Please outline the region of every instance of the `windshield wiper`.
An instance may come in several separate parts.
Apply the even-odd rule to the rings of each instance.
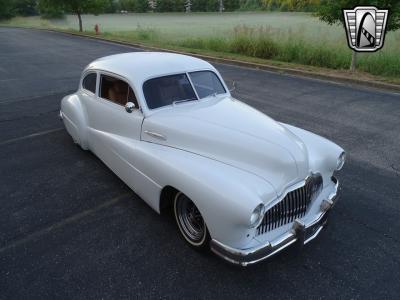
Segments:
[[[186,99],[173,101],[173,105],[181,103],[186,102],[197,100],[198,99],[194,99],[192,98],[190,99]]]

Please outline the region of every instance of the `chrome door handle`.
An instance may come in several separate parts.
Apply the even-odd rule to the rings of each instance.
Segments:
[[[167,139],[164,135],[154,132],[145,130],[144,133],[146,133],[148,135],[161,140],[167,140]]]

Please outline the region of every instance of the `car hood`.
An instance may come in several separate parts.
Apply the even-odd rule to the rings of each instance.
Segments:
[[[142,128],[142,140],[160,144],[184,150],[228,164],[259,176],[272,185],[278,195],[282,194],[287,187],[305,178],[309,171],[307,150],[303,142],[296,136],[284,127],[266,115],[239,101],[229,97],[221,98],[215,97],[211,99],[175,105],[152,114],[144,120]],[[221,176],[229,176],[229,174],[221,174]]]

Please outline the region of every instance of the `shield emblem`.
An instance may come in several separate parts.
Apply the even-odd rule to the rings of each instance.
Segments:
[[[373,6],[361,6],[353,8],[352,10],[348,9],[343,10],[345,25],[349,47],[354,50],[360,52],[373,52],[378,50],[383,47],[388,13],[388,10],[380,10]]]

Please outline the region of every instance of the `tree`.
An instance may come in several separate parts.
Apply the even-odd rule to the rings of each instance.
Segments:
[[[81,32],[83,31],[82,18],[82,14],[86,14],[88,13],[97,15],[105,10],[110,3],[106,0],[40,0],[39,5],[43,9],[47,9],[49,10],[57,8],[57,9],[61,9],[65,12],[69,12],[77,15],[79,23],[79,31]]]
[[[160,12],[171,12],[176,11],[176,1],[172,0],[162,0],[157,3],[157,11]]]
[[[120,2],[116,0],[107,0],[106,3],[106,7],[105,5],[104,12],[107,13],[113,13],[120,12]]]
[[[149,11],[148,0],[121,0],[119,1],[120,9],[132,12],[137,12],[141,13]]]
[[[191,12],[192,2],[191,0],[186,0],[184,5],[185,9],[186,14],[187,13],[190,13]]]
[[[239,0],[226,0],[223,2],[224,10],[225,11],[234,11],[238,9],[239,9],[240,5]]]
[[[119,2],[119,6],[121,10],[130,11],[134,11],[135,1],[133,0],[120,0]]]
[[[30,16],[37,15],[36,4],[37,6],[36,0],[14,0],[14,7],[16,15],[26,16]]]
[[[147,12],[149,8],[148,3],[148,1],[146,0],[136,0],[135,3],[135,7],[134,11],[137,12]]]
[[[153,13],[157,8],[157,0],[148,0],[148,6]]]
[[[386,30],[389,31],[394,31],[400,28],[400,5],[399,0],[332,0],[321,0],[320,5],[316,7],[316,15],[323,21],[331,25],[338,23],[344,24],[344,18],[343,14],[342,9],[350,9],[356,6],[360,6],[373,5],[380,9],[390,9],[389,13]],[[350,69],[351,71],[355,71],[357,58],[356,51],[353,51]]]
[[[40,0],[38,3],[37,7],[40,14],[42,18],[54,19],[55,18],[62,18],[64,14],[64,11],[62,6],[60,5],[48,5],[48,1],[42,0]]]
[[[13,0],[2,0],[1,4],[0,5],[0,20],[3,19],[8,19],[14,16],[15,14],[14,5]]]
[[[222,13],[223,12],[225,8],[224,9],[224,4],[223,0],[219,0],[219,12]]]

